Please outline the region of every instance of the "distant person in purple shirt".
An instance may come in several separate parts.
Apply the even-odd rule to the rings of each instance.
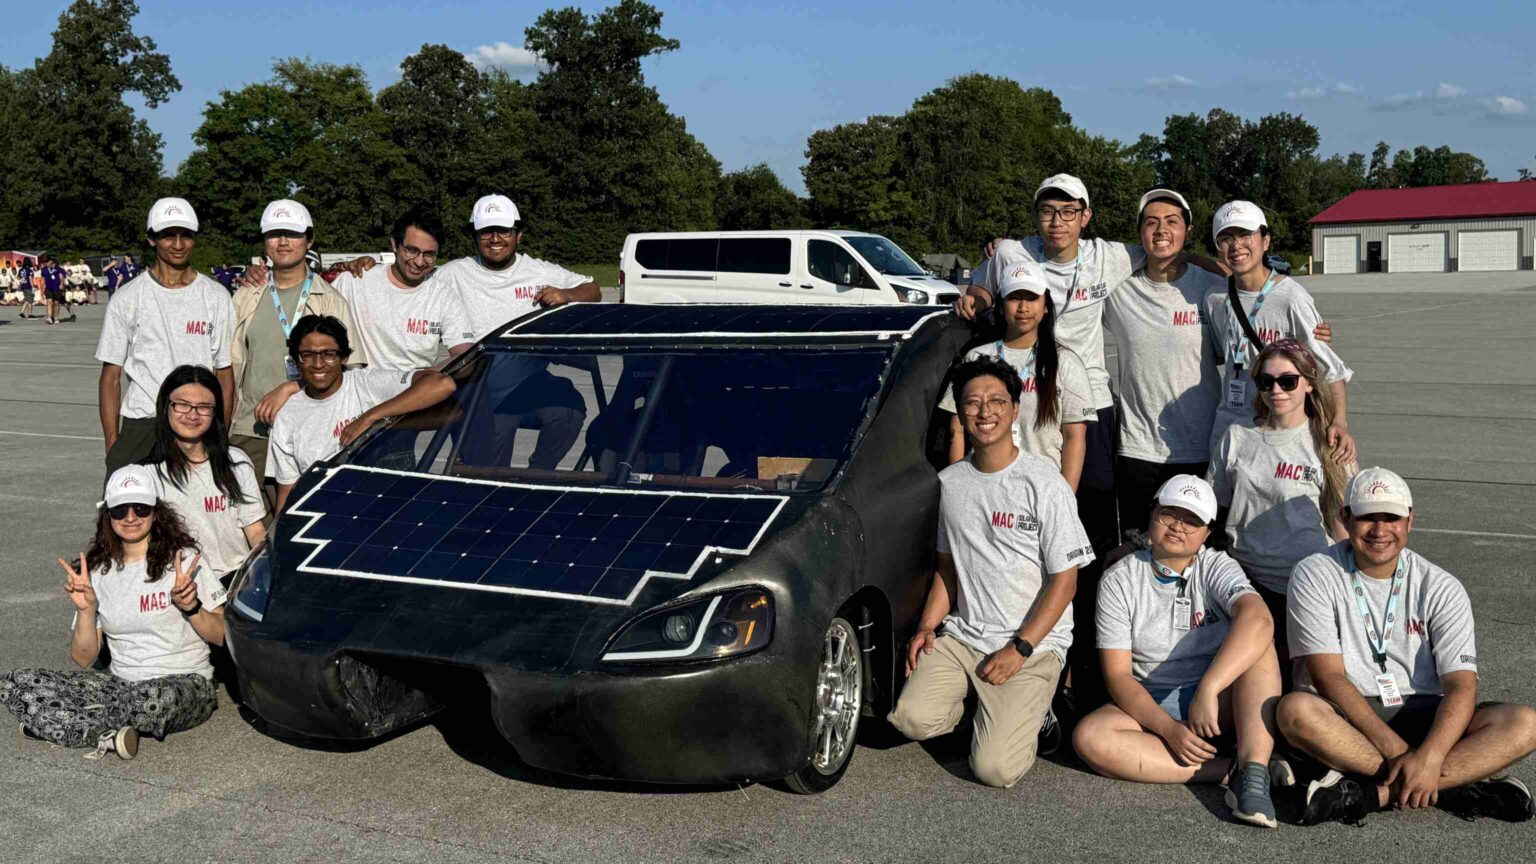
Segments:
[[[29,264],[23,263],[17,273],[17,285],[23,296],[19,317],[23,319],[34,317],[30,313],[34,306],[35,300],[33,286],[33,269]]]
[[[41,273],[46,303],[46,323],[51,324],[60,323],[60,308],[69,313],[69,317],[65,321],[73,321],[77,319],[70,304],[66,301],[64,291],[65,273],[51,257],[45,256],[40,259],[43,265]]]

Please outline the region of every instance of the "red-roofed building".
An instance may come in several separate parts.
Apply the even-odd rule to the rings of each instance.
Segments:
[[[1532,269],[1536,234],[1536,182],[1504,182],[1397,189],[1363,190],[1352,193],[1310,220],[1315,271],[1326,274],[1368,272],[1440,272]]]

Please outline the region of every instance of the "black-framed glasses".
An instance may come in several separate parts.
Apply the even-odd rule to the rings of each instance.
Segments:
[[[438,250],[423,250],[410,245],[405,245],[401,247],[401,254],[403,258],[414,260],[421,260],[432,264],[438,256]]]
[[[340,351],[329,349],[317,351],[298,351],[298,357],[301,363],[308,365],[330,366],[336,364],[341,356]]]
[[[1004,413],[1011,400],[996,397],[985,400],[969,400],[961,404],[962,413],[966,416],[987,416]]]
[[[127,518],[130,511],[137,517],[141,519],[150,517],[154,510],[154,505],[133,502],[118,505],[108,508],[108,512],[111,518],[119,521]]]
[[[1166,510],[1159,510],[1154,513],[1154,520],[1165,529],[1175,529],[1187,532],[1193,531],[1203,528],[1205,524],[1192,517],[1185,517]]]
[[[176,400],[170,400],[169,406],[173,413],[184,415],[194,413],[200,417],[208,417],[212,415],[215,407],[213,404],[197,404]]]
[[[1262,373],[1255,376],[1255,382],[1261,393],[1269,393],[1277,382],[1283,391],[1288,392],[1294,391],[1300,383],[1301,375],[1294,373],[1283,374],[1278,376]]]
[[[517,232],[514,228],[508,227],[491,226],[477,230],[477,236],[483,239],[500,238],[505,239],[509,239],[515,236]]]
[[[1046,206],[1037,209],[1036,214],[1038,220],[1042,223],[1050,223],[1054,218],[1058,218],[1065,223],[1074,223],[1083,212],[1085,208],[1077,207],[1069,207],[1057,208]]]

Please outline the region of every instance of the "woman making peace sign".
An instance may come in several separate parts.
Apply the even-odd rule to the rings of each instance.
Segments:
[[[223,644],[225,591],[213,574],[202,566],[191,539],[176,513],[158,500],[158,486],[153,469],[130,464],[111,475],[93,541],[74,566],[60,559],[67,576],[66,591],[77,612],[72,628],[71,656],[81,671],[26,669],[0,674],[0,701],[21,721],[23,734],[68,747],[96,747],[93,758],[115,751],[123,760],[135,757],[141,732],[159,738],[200,725],[215,711],[217,701],[208,644]],[[104,637],[111,650],[111,672],[93,671]]]

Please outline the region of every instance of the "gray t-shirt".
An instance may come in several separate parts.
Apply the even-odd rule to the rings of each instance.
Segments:
[[[1218,406],[1212,431],[1212,447],[1226,427],[1236,423],[1253,423],[1256,386],[1252,379],[1252,367],[1258,354],[1233,316],[1224,286],[1221,292],[1206,296],[1206,313],[1211,325],[1209,330],[1222,372]],[[1305,345],[1317,357],[1324,380],[1329,383],[1351,380],[1353,373],[1327,343],[1319,342],[1314,335],[1314,328],[1322,321],[1313,300],[1305,288],[1288,276],[1278,276],[1253,323],[1257,334],[1265,345],[1280,338],[1293,338]],[[1240,396],[1232,391],[1234,371],[1228,355],[1235,345],[1241,347],[1243,389]],[[1243,316],[1247,316],[1257,301],[1258,293],[1238,291]]]
[[[143,560],[118,567],[108,564],[106,571],[92,570],[91,583],[98,600],[97,622],[111,652],[110,672],[117,677],[134,682],[172,675],[196,673],[211,679],[213,671],[209,658],[209,647],[170,599],[175,580],[175,569],[170,569],[156,582],[146,582],[147,564]],[[200,562],[193,576],[202,605],[210,611],[224,605],[227,592],[212,572]],[[189,549],[183,556],[189,564],[193,553]]]
[[[474,334],[461,292],[431,276],[414,288],[402,288],[390,278],[391,264],[372,267],[360,278],[343,271],[330,286],[348,302],[357,326],[351,337],[361,343],[372,368],[411,370],[432,367],[437,360],[439,347],[450,348],[474,341]]]
[[[1060,469],[1063,438],[1061,426],[1070,423],[1097,422],[1097,415],[1092,402],[1087,370],[1080,358],[1070,350],[1058,349],[1057,390],[1058,423],[1039,428],[1035,426],[1039,412],[1033,348],[1017,349],[1006,347],[1001,341],[972,348],[965,356],[966,361],[980,357],[997,357],[1012,366],[1020,375],[1023,386],[1019,403],[1019,415],[1013,431],[1014,444],[1025,451],[1048,460]],[[946,388],[939,407],[951,413],[957,413],[952,389]]]
[[[431,279],[459,295],[468,313],[474,341],[478,341],[497,328],[539,308],[535,299],[542,286],[570,289],[592,281],[590,277],[574,273],[558,266],[520,253],[510,266],[500,271],[488,269],[474,256],[454,260],[438,269]]]
[[[262,520],[267,513],[254,467],[249,457],[239,448],[229,447],[229,456],[236,483],[246,502],[242,504],[230,500],[215,484],[212,467],[208,462],[189,465],[184,484],[178,487],[160,464],[157,469],[161,482],[161,500],[167,503],[178,513],[196,541],[204,563],[216,577],[227,573],[239,566],[251,549],[243,529]]]
[[[191,365],[220,370],[231,366],[230,343],[233,312],[229,291],[199,272],[190,284],[177,288],[164,287],[147,270],[114,293],[108,305],[95,356],[98,361],[120,366],[125,377],[120,416],[134,419],[153,417],[160,385],[178,365]]]
[[[269,437],[266,472],[281,485],[293,484],[308,467],[341,451],[340,436],[347,426],[364,412],[408,389],[414,376],[414,371],[367,368],[347,370],[338,389],[325,399],[315,399],[302,391],[291,398],[277,414]]]
[[[1092,562],[1094,554],[1078,516],[1074,494],[1053,465],[1021,450],[1014,462],[998,472],[982,473],[968,459],[951,465],[940,473],[941,495],[937,551],[953,555],[959,588],[944,626],[947,634],[981,652],[992,653],[1007,645],[1018,631],[1051,575]],[[1050,651],[1064,658],[1072,637],[1072,610],[1069,606],[1037,649]]]
[[[1452,575],[1406,548],[1401,554],[1405,573],[1405,585],[1386,653],[1387,671],[1392,674],[1402,695],[1441,693],[1441,677],[1457,671],[1477,671],[1473,615],[1469,598],[1462,584]],[[1375,676],[1383,673],[1374,660],[1373,636],[1366,636],[1366,625],[1352,590],[1353,549],[1347,539],[1305,559],[1295,568],[1287,601],[1288,637],[1291,656],[1298,658],[1313,654],[1341,654],[1349,678],[1359,692],[1370,698],[1380,695]],[[1374,579],[1362,573],[1359,577],[1377,629],[1385,615],[1392,579]],[[1296,687],[1310,692],[1317,692],[1304,663],[1297,663]]]
[[[1105,322],[1115,335],[1119,353],[1116,386],[1119,396],[1120,454],[1128,458],[1163,464],[1198,463],[1208,460],[1212,426],[1220,394],[1220,359],[1211,336],[1205,298],[1213,292],[1225,290],[1225,279],[1195,266],[1187,266],[1184,273],[1171,283],[1154,282],[1140,269],[1115,290],[1104,304]]]
[[[1226,523],[1228,550],[1255,582],[1274,592],[1285,594],[1293,566],[1304,558],[1330,545],[1319,506],[1325,477],[1307,423],[1290,429],[1268,431],[1248,425],[1229,425],[1214,449],[1207,475],[1220,505],[1230,508]]]
[[[270,289],[266,289],[245,331],[245,357],[240,380],[236,382],[238,401],[231,429],[231,434],[261,437],[270,434],[270,427],[256,422],[255,411],[261,399],[278,386],[288,381],[286,359],[288,355],[287,338],[272,307]],[[291,326],[296,324],[302,314],[297,307],[303,283],[286,289],[280,289],[276,292]]]
[[[1154,570],[1151,550],[1144,549],[1124,558],[1103,575],[1099,588],[1097,616],[1097,648],[1131,650],[1133,677],[1150,689],[1177,688],[1198,685],[1226,638],[1238,598],[1256,593],[1239,565],[1222,552],[1202,547],[1187,571],[1181,596],[1179,580],[1165,580]],[[1187,629],[1174,627],[1175,602],[1180,596],[1190,601]]]

